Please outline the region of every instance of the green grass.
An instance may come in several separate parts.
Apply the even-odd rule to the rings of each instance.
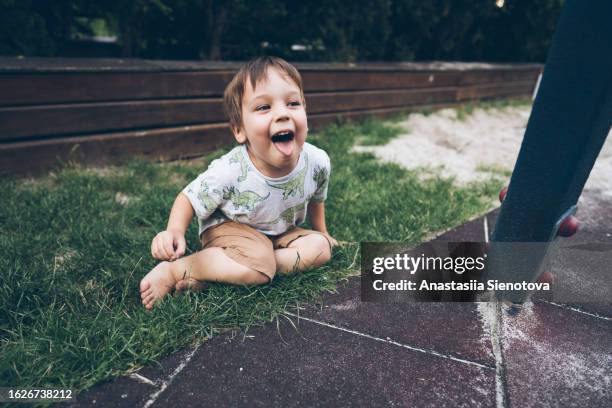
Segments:
[[[206,166],[211,157],[194,161],[159,164],[136,161],[125,166],[94,170],[72,167],[35,180],[1,179],[0,206],[0,287],[0,386],[41,387],[68,387],[81,391],[102,380],[118,376],[155,361],[170,353],[227,329],[246,329],[275,319],[286,310],[302,302],[315,302],[322,293],[333,290],[344,279],[359,272],[358,241],[419,241],[432,232],[450,228],[487,209],[502,184],[497,180],[458,188],[450,180],[434,179],[425,182],[419,181],[417,174],[391,164],[381,164],[370,154],[347,153],[359,138],[388,139],[394,131],[380,130],[390,125],[370,121],[360,124],[333,125],[309,140],[330,153],[333,168],[326,212],[330,231],[337,239],[351,243],[335,251],[332,261],[323,267],[303,274],[276,279],[269,285],[251,288],[214,284],[207,291],[173,298],[169,297],[151,312],[146,312],[140,303],[138,286],[140,279],[157,263],[150,257],[150,243],[153,236],[165,226],[171,205],[177,193]],[[192,252],[198,249],[196,226],[193,222],[186,236]]]
[[[490,173],[495,176],[499,176],[507,180],[509,180],[512,174],[512,171],[496,165],[491,165],[479,164],[476,168],[477,171],[480,172]]]
[[[385,121],[373,119],[367,119],[360,122],[359,133],[355,140],[357,144],[370,146],[375,145],[382,145],[406,131],[397,123],[406,116],[402,115],[399,115]]]

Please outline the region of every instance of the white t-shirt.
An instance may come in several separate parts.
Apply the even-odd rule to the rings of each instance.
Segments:
[[[322,201],[326,199],[331,168],[330,160],[326,152],[305,142],[296,166],[288,175],[278,178],[267,177],[257,170],[250,158],[245,145],[237,146],[228,153],[213,161],[206,171],[202,173],[182,191],[189,199],[197,217],[200,235],[208,228],[229,219],[248,225],[267,235],[278,235],[302,223],[306,217],[306,208],[310,201]]]

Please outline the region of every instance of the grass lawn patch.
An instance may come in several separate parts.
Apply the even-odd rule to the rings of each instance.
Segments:
[[[157,263],[150,256],[150,243],[155,234],[165,227],[172,203],[178,192],[204,169],[209,161],[221,153],[193,161],[162,164],[135,161],[124,166],[101,169],[68,168],[35,180],[0,179],[0,250],[4,255],[0,260],[0,385],[26,387],[67,387],[81,391],[100,381],[125,374],[182,348],[227,329],[244,329],[270,321],[301,302],[314,302],[324,291],[333,291],[338,283],[359,271],[359,241],[419,241],[428,234],[453,227],[486,210],[501,186],[499,179],[459,188],[451,180],[435,179],[419,181],[418,175],[391,164],[381,164],[370,154],[348,153],[356,142],[387,140],[396,134],[380,122],[333,125],[311,138],[310,142],[326,150],[332,158],[332,174],[326,212],[329,229],[333,236],[349,243],[336,250],[330,264],[300,275],[275,278],[271,284],[252,288],[213,284],[205,292],[167,298],[150,313],[140,304],[138,281]],[[197,225],[193,222],[187,234],[189,253],[198,250]]]

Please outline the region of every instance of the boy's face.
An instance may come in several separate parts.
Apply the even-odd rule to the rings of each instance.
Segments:
[[[242,107],[242,118],[243,124],[240,129],[233,129],[234,136],[239,143],[247,143],[247,148],[252,161],[260,172],[269,177],[280,177],[286,175],[294,169],[307,136],[307,121],[305,109],[302,103],[300,88],[285,73],[274,68],[269,68],[267,72],[267,78],[258,82],[255,91],[251,86],[250,81],[246,81]]]

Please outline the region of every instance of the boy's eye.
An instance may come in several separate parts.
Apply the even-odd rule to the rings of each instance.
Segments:
[[[298,101],[293,101],[289,103],[289,106],[299,106],[302,104]]]
[[[260,105],[255,108],[256,111],[261,111],[269,109],[270,107],[270,106],[266,104],[264,105]]]

